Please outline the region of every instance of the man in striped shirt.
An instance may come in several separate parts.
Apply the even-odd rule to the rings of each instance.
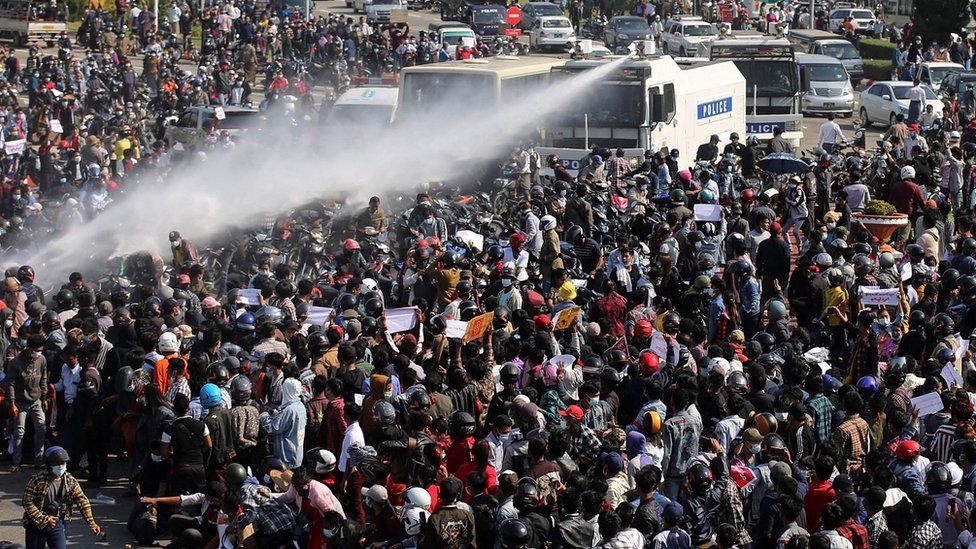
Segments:
[[[870,451],[869,427],[865,420],[860,417],[860,411],[863,406],[863,400],[856,391],[850,391],[844,397],[843,402],[846,414],[846,418],[834,433],[833,437],[842,450],[842,457],[837,467],[841,472],[850,473],[861,470],[864,456]]]
[[[814,421],[814,428],[818,443],[822,443],[830,437],[831,429],[831,420],[834,410],[834,406],[830,401],[823,393],[824,385],[822,376],[818,373],[811,373],[807,378],[804,387],[810,396],[806,403],[807,408]]]
[[[973,414],[973,406],[968,397],[954,399],[950,409],[951,421],[940,426],[930,437],[926,446],[930,457],[933,461],[950,462],[952,450],[957,438],[957,427],[960,423],[969,421]]]

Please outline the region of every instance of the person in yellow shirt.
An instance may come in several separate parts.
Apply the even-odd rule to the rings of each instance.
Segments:
[[[849,294],[843,286],[844,276],[840,269],[832,268],[825,273],[829,287],[824,291],[822,312],[820,316],[821,321],[826,320],[830,337],[830,353],[836,364],[842,364],[841,359],[846,357],[848,347],[846,327],[847,321],[846,313],[849,309]]]
[[[126,150],[133,149],[133,157],[138,161],[141,157],[137,140],[133,137],[131,128],[128,126],[124,126],[121,131],[119,137],[115,142],[113,154],[113,160],[122,160]]]

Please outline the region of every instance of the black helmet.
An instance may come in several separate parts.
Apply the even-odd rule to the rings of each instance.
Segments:
[[[957,286],[961,294],[964,296],[970,295],[976,292],[976,276],[970,275],[969,275],[958,278]]]
[[[371,316],[362,316],[360,320],[362,331],[362,333],[370,335],[374,334],[379,325],[378,321],[375,317]]]
[[[503,384],[512,384],[517,382],[519,375],[519,369],[513,362],[507,362],[500,368],[499,375],[500,379]]]
[[[619,371],[613,368],[604,368],[600,376],[601,382],[608,387],[612,387],[621,382],[622,379],[621,374]]]
[[[35,274],[33,268],[29,265],[24,265],[18,268],[17,275],[17,279],[22,283],[33,282],[35,278]]]
[[[950,291],[956,288],[960,278],[960,274],[958,270],[954,268],[950,268],[943,272],[939,279],[940,287],[943,291]]]
[[[502,522],[500,526],[500,540],[501,546],[505,549],[528,549],[531,538],[531,536],[526,524],[517,518],[509,518]]]
[[[69,289],[64,288],[57,293],[55,297],[55,302],[58,307],[64,309],[73,307],[75,299],[74,292]]]
[[[762,444],[766,449],[782,449],[786,447],[785,441],[783,439],[780,435],[774,432],[770,432],[764,436]],[[775,416],[773,416],[773,421],[775,422]],[[775,424],[775,423],[770,423],[771,426]]]
[[[45,463],[50,466],[63,463],[70,461],[69,455],[65,449],[60,446],[51,446],[44,453]]]
[[[249,379],[245,376],[239,375],[232,380],[230,387],[231,398],[234,405],[242,405],[247,403],[251,399],[252,385]]]
[[[329,343],[325,335],[320,332],[314,332],[307,337],[307,345],[310,353],[315,354],[319,354],[323,353],[328,349]]]
[[[572,244],[576,243],[581,240],[584,236],[584,232],[582,228],[576,225],[572,225],[567,229],[566,234],[566,241]]]
[[[598,355],[590,355],[583,359],[583,363],[582,368],[583,372],[588,374],[597,375],[601,373],[605,366],[603,361]]]
[[[872,267],[872,263],[867,255],[859,255],[854,256],[852,261],[854,270],[857,275],[864,275],[870,273]]]
[[[480,314],[480,310],[475,302],[470,300],[460,302],[459,309],[460,319],[463,321],[468,321]]]
[[[295,285],[289,280],[280,280],[276,285],[274,290],[276,294],[283,298],[288,298],[294,296],[296,292]]]
[[[906,254],[913,260],[922,260],[925,256],[925,252],[924,248],[920,244],[913,243],[906,246],[905,249]]]
[[[889,361],[887,370],[883,374],[883,380],[885,384],[890,390],[901,386],[904,382],[908,373],[914,370],[914,359],[911,357],[896,356]]]
[[[429,394],[424,390],[415,390],[409,393],[408,404],[409,408],[416,410],[423,410],[425,411],[429,409],[431,405],[431,400]]]
[[[396,417],[396,413],[392,404],[384,400],[375,402],[373,409],[373,416],[375,424],[379,427],[384,427],[394,424]]]
[[[471,414],[461,411],[456,411],[451,414],[449,418],[449,424],[451,435],[455,437],[472,435],[474,432],[476,424],[475,419]]]
[[[748,380],[743,372],[736,370],[729,373],[726,379],[726,386],[731,392],[741,394],[748,392],[749,388],[749,384]]]
[[[910,329],[922,329],[927,319],[925,312],[919,309],[915,309],[910,312],[908,319]],[[963,280],[968,277],[964,277],[960,281],[960,290],[963,286]]]
[[[57,312],[53,310],[46,310],[41,317],[41,321],[42,325],[45,329],[49,331],[59,326],[60,322],[59,317]]]
[[[619,349],[615,348],[610,350],[606,353],[605,360],[606,364],[618,369],[624,369],[631,363],[626,353]]]
[[[686,479],[689,489],[693,493],[700,493],[707,489],[711,486],[713,479],[712,473],[708,466],[701,462],[697,462],[688,467],[686,474]]]
[[[213,362],[209,368],[209,377],[211,382],[219,386],[223,386],[229,378],[229,372],[226,366],[221,362]]]
[[[961,245],[962,252],[964,255],[971,256],[976,252],[976,240],[970,237],[966,237],[963,241]]]
[[[866,255],[870,255],[872,252],[872,248],[868,243],[859,241],[854,243],[851,247],[855,254]]]
[[[356,296],[350,293],[345,293],[339,298],[338,303],[338,309],[340,313],[343,311],[351,309],[356,309],[358,305],[358,300]]]
[[[955,333],[955,321],[948,313],[940,313],[935,318],[935,334],[941,336],[947,336]]]
[[[679,204],[684,204],[686,199],[685,192],[681,189],[674,189],[669,193],[669,198],[672,203]]]
[[[461,295],[468,296],[473,289],[473,286],[471,282],[467,280],[462,280],[457,283],[456,288],[457,293]]]
[[[232,463],[226,467],[224,477],[226,484],[230,487],[236,488],[242,486],[246,480],[248,475],[244,466],[238,463]]]
[[[775,344],[775,337],[767,332],[758,332],[753,336],[752,340],[759,343],[764,353],[769,352]]]
[[[951,487],[951,474],[946,464],[941,461],[932,462],[927,473],[925,482],[930,494],[938,494],[947,493]]]
[[[447,319],[442,315],[436,315],[431,317],[428,323],[428,326],[431,332],[435,335],[439,335],[444,333],[447,328]]]
[[[539,490],[534,480],[522,480],[517,486],[513,500],[517,509],[529,511],[535,508],[539,503]]]
[[[364,309],[367,316],[373,317],[377,317],[382,315],[384,309],[382,300],[375,297],[367,299],[364,303]]]

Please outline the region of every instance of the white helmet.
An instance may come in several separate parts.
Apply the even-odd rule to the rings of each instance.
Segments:
[[[429,513],[425,510],[415,507],[406,507],[402,516],[403,525],[406,533],[411,536],[416,536],[420,535],[423,526],[429,518]]]
[[[327,474],[335,469],[337,462],[335,455],[330,451],[322,449],[317,452],[315,457],[317,461],[315,468],[315,472],[318,474]]]
[[[407,490],[404,496],[405,501],[408,506],[414,506],[429,512],[432,501],[430,494],[426,489],[418,487],[412,487]]]
[[[724,376],[727,375],[730,370],[730,364],[728,360],[722,357],[715,357],[710,360],[708,364],[708,371],[711,372],[715,371],[719,373]]]
[[[916,172],[913,166],[906,166],[901,168],[900,175],[901,179],[914,179],[916,176]]]
[[[557,222],[554,216],[550,215],[544,215],[540,220],[540,225],[543,230],[551,230],[555,228]]]
[[[362,286],[366,292],[373,291],[378,291],[378,285],[376,280],[371,278],[364,278],[362,281]]]

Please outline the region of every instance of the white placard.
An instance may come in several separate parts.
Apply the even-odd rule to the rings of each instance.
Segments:
[[[364,395],[359,393],[357,393],[353,395],[355,404],[361,407],[364,400]]]
[[[64,133],[64,131],[60,120],[56,119],[51,119],[49,123],[51,131],[58,133]]]
[[[238,290],[238,302],[242,302],[254,306],[260,305],[260,296],[261,292],[260,289],[250,288],[246,289],[242,289]]]
[[[223,120],[227,117],[226,116],[225,112],[222,107],[216,107],[214,111],[215,118],[218,120]]]
[[[463,338],[467,330],[467,322],[450,319],[451,320],[447,320],[447,326],[445,334],[448,338],[455,339]]]
[[[417,323],[417,309],[414,307],[407,307],[403,308],[389,309],[385,311],[387,333],[397,333],[407,331],[413,329]]]
[[[962,360],[965,354],[968,350],[970,345],[970,341],[968,340],[962,340],[957,347],[956,356],[956,360]]]
[[[898,306],[900,299],[900,291],[898,288],[882,289],[875,290],[862,288],[861,295],[861,302],[863,306],[879,306],[883,305],[894,306]]]
[[[553,356],[549,361],[549,362],[557,366],[562,366],[565,368],[570,368],[574,365],[577,360],[575,356],[568,354]]]
[[[663,360],[667,358],[667,348],[668,346],[663,333],[659,331],[655,331],[652,335],[649,345],[649,349],[656,354]]]
[[[480,252],[484,250],[484,236],[469,230],[458,230],[455,235],[456,237],[475,252]]]
[[[25,149],[26,145],[26,139],[20,139],[18,140],[7,141],[4,143],[4,147],[6,154],[10,155],[14,155],[23,153]]]
[[[717,204],[694,204],[694,217],[696,221],[715,222],[722,220],[722,206]]]
[[[911,399],[912,407],[918,410],[919,418],[933,413],[937,413],[943,410],[944,406],[938,392],[932,392]]]
[[[330,321],[335,309],[317,306],[311,306],[308,314],[307,321],[310,325],[323,326],[327,325]]]
[[[954,383],[957,388],[962,388],[964,384],[962,379],[952,363],[947,363],[940,373],[941,376],[951,388]]]

